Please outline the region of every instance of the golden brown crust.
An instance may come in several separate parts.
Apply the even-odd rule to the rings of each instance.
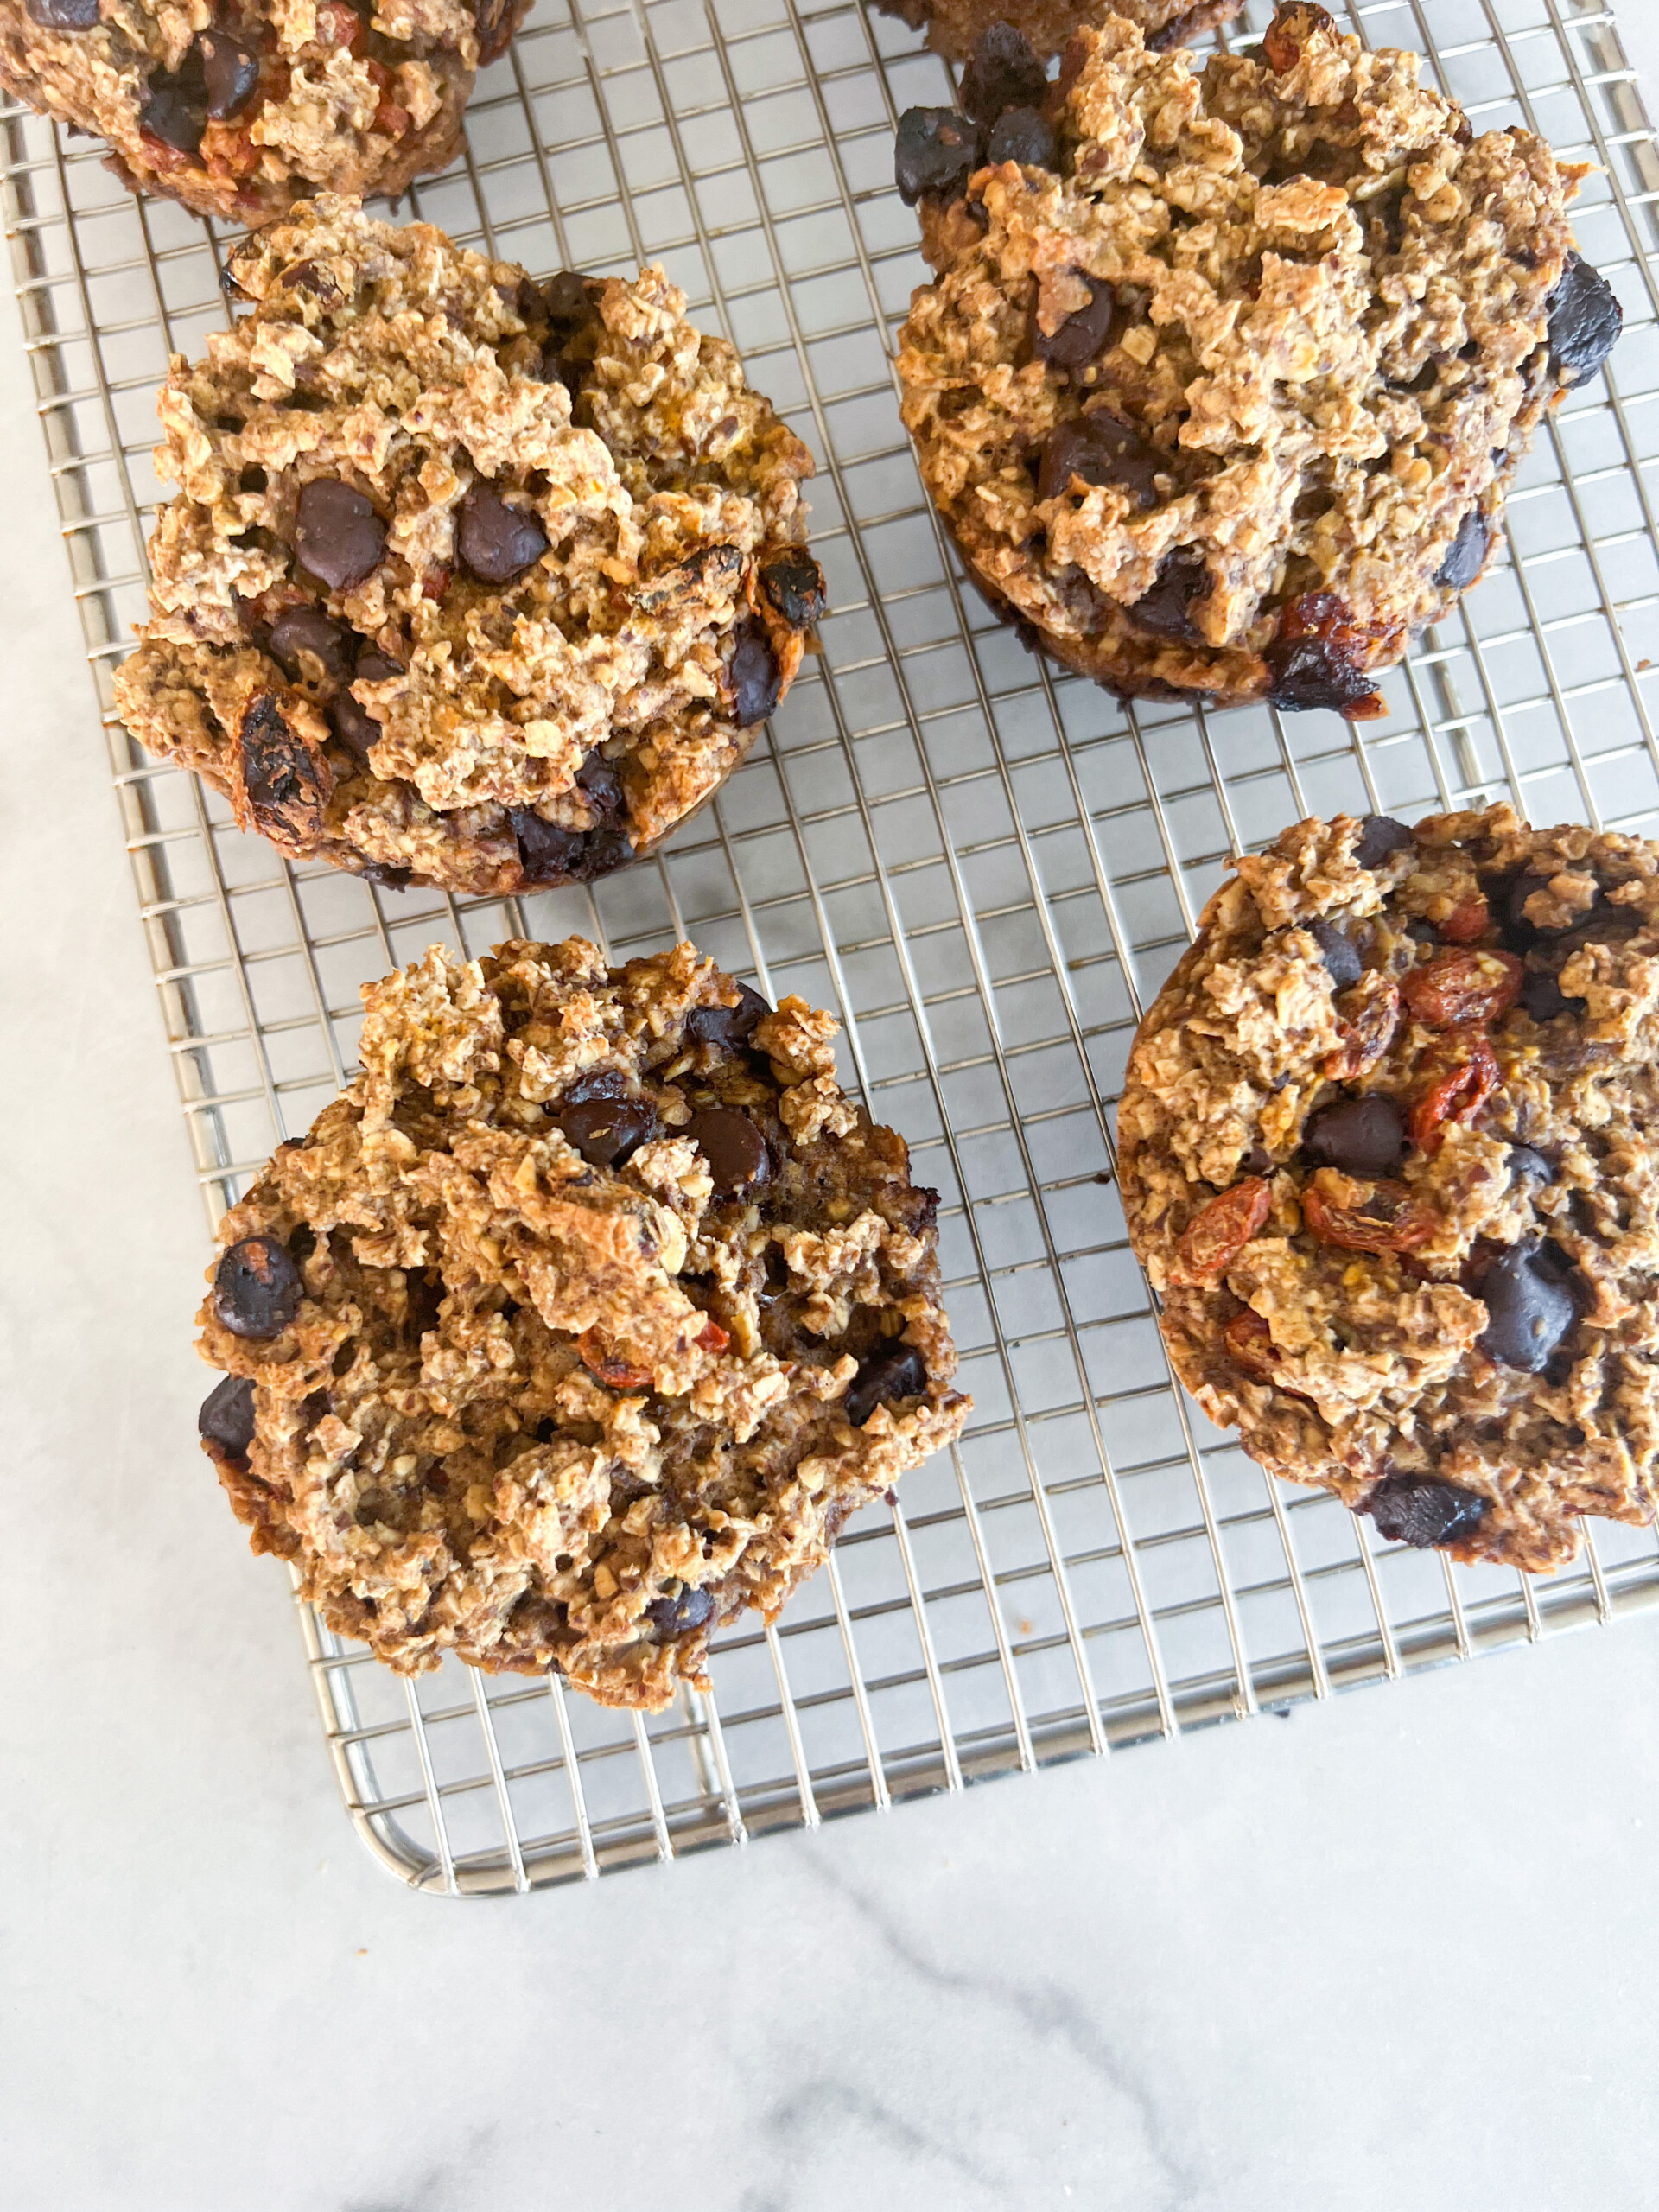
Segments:
[[[715,793],[794,677],[816,608],[770,588],[779,561],[811,577],[799,491],[811,457],[745,379],[732,348],[685,322],[683,296],[655,269],[632,282],[559,277],[543,290],[513,264],[492,264],[423,225],[395,229],[326,195],[248,238],[232,265],[255,308],[194,365],[176,359],[159,404],[166,435],[156,467],[181,486],[152,538],[152,618],[116,682],[121,713],[143,743],[201,774],[283,851],[377,875],[486,894],[589,877],[649,851]],[[368,505],[371,568],[322,580],[304,564],[302,502],[322,480]],[[491,582],[468,563],[466,517],[481,497],[533,534],[524,565]],[[323,625],[321,658],[295,647],[295,620]]]
[[[1444,1541],[1455,1554],[1543,1572],[1577,1553],[1584,1513],[1644,1523],[1659,1490],[1659,1217],[1652,1132],[1659,1123],[1659,844],[1575,825],[1535,830],[1503,807],[1421,822],[1414,834],[1342,817],[1297,824],[1264,854],[1243,858],[1139,1029],[1119,1113],[1119,1175],[1131,1239],[1164,1303],[1160,1322],[1174,1369],[1206,1410],[1276,1476],[1325,1487],[1411,1541]],[[1324,1116],[1362,1100],[1386,1122],[1384,1153],[1363,1166]],[[1240,1241],[1225,1238],[1226,1216],[1256,1182],[1268,1192],[1264,1219]]]
[[[1474,137],[1459,108],[1419,84],[1417,55],[1364,50],[1315,8],[1281,10],[1277,68],[1260,49],[1209,59],[1147,52],[1139,30],[1116,16],[1077,34],[1057,87],[1058,172],[1010,162],[979,169],[957,202],[922,200],[923,239],[938,276],[916,293],[899,342],[903,411],[930,494],[976,579],[1058,659],[1123,693],[1378,711],[1369,679],[1399,659],[1415,631],[1446,614],[1492,558],[1507,481],[1560,386],[1549,356],[1548,310],[1573,246],[1563,210],[1581,172],[1521,130]],[[1077,457],[1091,424],[1128,441],[1127,464]],[[1055,356],[1094,317],[1098,350],[1075,364]]]
[[[847,1102],[834,1078],[834,1020],[792,998],[768,1014],[689,944],[610,970],[594,947],[575,938],[553,947],[514,942],[464,965],[441,952],[366,989],[361,1074],[299,1143],[282,1147],[219,1232],[224,1251],[251,1239],[278,1243],[293,1295],[255,1335],[212,1269],[199,1349],[213,1365],[253,1384],[247,1441],[203,1433],[252,1547],[290,1559],[323,1618],[403,1672],[430,1669],[449,1650],[486,1669],[558,1670],[602,1701],[655,1708],[702,1674],[709,1634],[751,1605],[770,1619],[822,1560],[847,1517],[962,1429],[969,1402],[950,1387],[956,1358],[940,1304],[934,1194],[912,1185],[905,1141]],[[571,1094],[635,1116],[635,1148],[607,1164],[576,1147]],[[764,1176],[746,1187],[722,1185],[720,1144],[695,1117],[713,1111],[762,1152]]]

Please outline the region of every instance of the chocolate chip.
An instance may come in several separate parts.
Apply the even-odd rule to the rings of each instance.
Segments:
[[[599,753],[588,756],[576,773],[575,783],[587,798],[596,817],[606,819],[622,811],[625,795],[621,778],[616,770]]]
[[[1181,547],[1166,555],[1149,590],[1128,608],[1132,618],[1139,626],[1156,635],[1186,643],[1202,643],[1202,634],[1192,619],[1192,607],[1208,593],[1209,575],[1202,556],[1193,549]]]
[[[660,1125],[654,1103],[649,1097],[597,1095],[591,1084],[584,1095],[580,1083],[568,1090],[553,1116],[561,1131],[589,1165],[603,1167],[620,1166],[640,1146],[658,1134]]]
[[[286,609],[272,625],[270,638],[270,652],[291,679],[299,680],[309,673],[302,657],[308,656],[319,664],[325,681],[345,683],[352,676],[354,633],[314,606],[303,605]]]
[[[1031,341],[1034,356],[1075,380],[1084,380],[1085,372],[1109,346],[1115,328],[1122,320],[1116,294],[1106,280],[1084,276],[1091,294],[1089,303],[1070,314],[1052,334],[1045,333],[1033,315],[1031,327]]]
[[[368,881],[384,888],[401,891],[408,887],[413,880],[413,870],[405,867],[397,867],[374,861],[365,860],[359,863],[358,872]]]
[[[750,618],[738,624],[734,632],[734,644],[727,675],[732,690],[734,720],[740,729],[747,729],[766,720],[776,709],[781,694],[782,672],[773,654],[764,625]]]
[[[987,162],[994,166],[1012,162],[1022,166],[1057,171],[1059,164],[1058,137],[1055,128],[1036,108],[1017,105],[1003,111],[991,129],[987,152]]]
[[[982,162],[983,137],[978,126],[950,108],[917,106],[901,115],[895,143],[894,176],[899,195],[906,206],[913,206],[923,194],[946,194],[959,191]]]
[[[533,512],[510,505],[489,485],[480,482],[471,487],[461,502],[456,540],[461,559],[478,580],[497,585],[512,582],[531,568],[548,550],[549,540],[539,519]]]
[[[1370,815],[1363,819],[1362,834],[1354,849],[1353,858],[1357,866],[1371,869],[1378,868],[1393,853],[1410,849],[1414,842],[1411,830],[1395,819],[1383,815]]]
[[[40,27],[60,31],[83,31],[96,27],[100,16],[99,0],[26,0],[26,11],[31,21]]]
[[[199,1435],[235,1457],[245,1455],[255,1433],[253,1384],[246,1378],[226,1375],[204,1401],[198,1414]]]
[[[1554,1246],[1535,1239],[1508,1249],[1486,1265],[1477,1280],[1477,1293],[1488,1309],[1488,1325],[1478,1340],[1482,1350],[1495,1362],[1523,1372],[1540,1373],[1576,1319],[1578,1306],[1564,1264]]]
[[[1555,1179],[1555,1170],[1543,1154],[1530,1146],[1516,1142],[1510,1146],[1510,1163],[1512,1179],[1542,1186],[1553,1184]]]
[[[1320,918],[1307,924],[1308,933],[1316,941],[1334,989],[1340,991],[1357,982],[1363,971],[1361,957],[1351,938],[1333,923]]]
[[[841,1402],[847,1419],[853,1427],[862,1427],[878,1406],[924,1395],[927,1388],[927,1372],[922,1355],[916,1348],[895,1341],[863,1361]]]
[[[1586,1003],[1583,1000],[1569,1000],[1562,992],[1557,977],[1546,972],[1529,971],[1522,980],[1518,1002],[1535,1022],[1541,1024],[1580,1007]]]
[[[1370,1179],[1393,1175],[1403,1160],[1407,1147],[1406,1114],[1393,1099],[1375,1094],[1340,1100],[1313,1115],[1305,1127],[1304,1145],[1308,1156],[1316,1165],[1333,1167],[1355,1177]]]
[[[245,789],[257,826],[264,832],[304,844],[315,837],[321,829],[323,791],[318,766],[302,741],[289,728],[270,693],[259,693],[251,699],[245,711],[238,734]]]
[[[771,1162],[764,1137],[748,1116],[732,1109],[715,1108],[695,1114],[683,1132],[702,1153],[718,1196],[737,1195],[771,1180]]]
[[[350,589],[364,581],[383,560],[386,528],[365,494],[339,479],[315,478],[302,487],[298,497],[295,538],[295,550],[304,567],[332,589]]]
[[[550,335],[563,346],[600,321],[599,311],[586,281],[576,272],[563,270],[550,277],[542,288]]]
[[[601,824],[587,832],[582,842],[582,849],[572,874],[572,880],[591,881],[632,861],[635,852],[630,835],[618,824]]]
[[[589,880],[629,861],[633,856],[632,842],[620,827],[603,825],[583,833],[550,823],[527,809],[510,809],[509,818],[518,847],[524,887],[549,887],[561,884]]]
[[[685,1034],[695,1042],[712,1044],[734,1051],[752,1034],[760,1020],[772,1010],[762,996],[745,983],[738,983],[739,998],[735,1006],[706,1005],[692,1008],[686,1018]]]
[[[1401,1475],[1387,1477],[1375,1486],[1357,1509],[1371,1516],[1381,1535],[1419,1548],[1458,1543],[1473,1535],[1486,1513],[1489,1501],[1477,1493],[1437,1478]]]
[[[1551,364],[1568,388],[1587,382],[1600,370],[1622,334],[1623,309],[1605,279],[1575,251],[1567,256],[1562,277],[1548,302],[1548,333]]]
[[[1072,423],[1056,429],[1044,449],[1038,481],[1039,498],[1046,500],[1065,493],[1074,477],[1090,486],[1120,486],[1130,492],[1142,509],[1156,504],[1155,476],[1168,470],[1169,460],[1122,417],[1108,410],[1096,410]]]
[[[1484,563],[1491,539],[1491,525],[1479,506],[1474,506],[1465,516],[1434,581],[1452,589],[1464,590],[1475,582]]]
[[[1264,656],[1272,681],[1268,695],[1269,703],[1282,711],[1338,710],[1374,696],[1375,687],[1370,677],[1326,637],[1306,635],[1289,639],[1275,639],[1266,648]]]
[[[338,741],[359,761],[367,766],[371,747],[378,742],[383,734],[382,726],[349,690],[341,690],[330,701],[326,710],[330,727]]]
[[[676,1595],[652,1600],[645,1609],[645,1616],[657,1631],[658,1640],[677,1638],[705,1625],[716,1608],[712,1594],[702,1589],[683,1585]]]
[[[771,607],[792,629],[806,631],[821,620],[826,607],[826,592],[823,573],[815,559],[804,550],[784,555],[767,563],[760,570],[760,585]]]
[[[359,654],[355,671],[356,679],[370,683],[382,683],[405,672],[401,664],[374,646],[370,646]]]
[[[188,81],[183,73],[154,72],[147,82],[139,118],[140,130],[177,151],[194,156],[200,147],[205,129],[205,97],[199,63]]]
[[[213,1310],[219,1322],[232,1334],[245,1339],[266,1339],[277,1336],[297,1314],[303,1294],[300,1274],[287,1248],[276,1237],[256,1236],[234,1243],[221,1257],[214,1276]]]
[[[1414,917],[1406,922],[1404,934],[1413,944],[1433,945],[1442,942],[1438,930],[1426,918]]]
[[[202,32],[197,41],[201,59],[207,116],[218,119],[232,118],[247,103],[257,83],[260,70],[257,58],[249,48],[220,30]]]
[[[978,37],[961,82],[959,99],[963,111],[988,129],[1008,107],[1036,107],[1046,97],[1046,70],[1023,35],[1004,20],[991,22]]]

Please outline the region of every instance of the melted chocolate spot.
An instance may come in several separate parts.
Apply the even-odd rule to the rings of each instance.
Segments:
[[[380,563],[385,552],[385,526],[365,495],[338,479],[319,477],[305,484],[298,497],[294,549],[304,567],[332,589],[350,589],[365,580]]]
[[[1118,485],[1128,490],[1143,510],[1156,504],[1155,477],[1168,470],[1168,460],[1132,425],[1109,410],[1096,410],[1054,431],[1044,449],[1038,481],[1039,499],[1051,499],[1065,492],[1075,476],[1088,485]]]
[[[1341,1100],[1312,1116],[1303,1133],[1306,1154],[1316,1165],[1332,1166],[1357,1178],[1370,1179],[1394,1175],[1407,1151],[1406,1115],[1393,1099],[1377,1094]]]
[[[771,1180],[771,1162],[764,1137],[749,1116],[734,1109],[716,1108],[695,1114],[683,1133],[701,1149],[712,1177],[715,1194],[720,1197],[737,1195]]]
[[[231,1246],[220,1259],[214,1276],[213,1310],[219,1323],[236,1337],[254,1340],[270,1339],[280,1334],[298,1313],[303,1293],[299,1270],[285,1245],[272,1236],[252,1236]]]
[[[898,1402],[925,1395],[928,1376],[923,1358],[917,1348],[893,1342],[862,1362],[841,1404],[848,1420],[856,1428],[864,1426],[879,1404]]]

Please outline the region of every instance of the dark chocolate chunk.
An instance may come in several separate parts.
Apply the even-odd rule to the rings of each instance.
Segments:
[[[763,997],[747,984],[738,983],[739,1000],[735,1006],[705,1005],[692,1008],[687,1017],[684,1033],[696,1042],[712,1044],[734,1050],[750,1036],[760,1020],[772,1010]]]
[[[1564,385],[1570,387],[1586,383],[1601,369],[1622,333],[1623,309],[1605,277],[1576,251],[1568,254],[1561,281],[1548,302],[1548,333],[1551,362]]]
[[[294,548],[303,566],[332,589],[350,589],[365,580],[380,563],[385,552],[385,526],[365,495],[340,480],[325,477],[309,480],[299,493]]]
[[[355,671],[356,678],[368,683],[381,683],[404,673],[403,666],[376,647],[371,646],[359,654]]]
[[[324,680],[339,684],[349,681],[353,664],[354,633],[315,607],[304,605],[284,609],[271,626],[269,649],[289,678],[298,681],[310,674],[302,655],[320,664]]]
[[[1306,925],[1317,944],[1334,989],[1340,991],[1357,982],[1364,970],[1361,957],[1351,938],[1335,924],[1319,918]]]
[[[927,1373],[922,1354],[914,1347],[894,1341],[862,1362],[841,1404],[847,1418],[853,1427],[862,1427],[878,1406],[924,1395],[927,1388]]]
[[[738,728],[744,730],[762,721],[776,709],[781,692],[782,675],[763,624],[751,618],[741,622],[734,631],[734,643],[727,676],[732,690],[734,718]]]
[[[329,702],[326,711],[332,731],[340,742],[364,765],[368,765],[370,748],[380,741],[382,726],[348,690],[342,690]]]
[[[601,818],[614,817],[623,810],[625,795],[621,778],[616,770],[598,752],[589,755],[576,773],[575,783],[588,798],[595,816]]]
[[[1353,858],[1357,865],[1372,870],[1381,866],[1392,854],[1409,849],[1414,843],[1413,833],[1404,823],[1385,815],[1372,815],[1363,818],[1361,836],[1354,849]]]
[[[548,550],[549,540],[538,518],[531,512],[508,505],[488,484],[475,481],[461,502],[456,540],[461,558],[473,575],[484,582],[499,585],[512,582],[531,568]]]
[[[364,860],[359,865],[358,871],[365,879],[380,887],[401,891],[408,887],[414,879],[413,870],[405,867],[397,867],[374,861]]]
[[[715,1108],[695,1114],[683,1132],[701,1150],[712,1177],[715,1195],[722,1197],[742,1193],[771,1179],[771,1160],[762,1133],[747,1116],[734,1109]]]
[[[1512,1179],[1541,1186],[1552,1185],[1555,1179],[1555,1170],[1545,1156],[1534,1147],[1516,1141],[1510,1146],[1510,1161]]]
[[[100,15],[99,0],[25,0],[26,11],[31,21],[40,27],[58,31],[83,31],[97,26]]]
[[[1263,654],[1273,682],[1268,694],[1269,703],[1282,711],[1339,710],[1375,695],[1373,679],[1329,638],[1309,634],[1290,639],[1278,638],[1270,642]]]
[[[959,99],[967,115],[988,129],[1007,108],[1039,106],[1047,94],[1046,70],[1025,36],[1005,21],[991,22],[978,37],[961,82]]]
[[[770,606],[791,627],[799,631],[808,630],[822,619],[827,605],[824,579],[817,561],[804,550],[780,556],[768,562],[760,571],[760,582]]]
[[[519,850],[524,883],[530,886],[558,884],[572,880],[574,869],[583,852],[584,834],[547,821],[529,809],[511,809],[509,817]]]
[[[1442,585],[1459,591],[1473,584],[1485,560],[1491,539],[1491,524],[1478,505],[1465,514],[1434,581]]]
[[[1004,111],[991,129],[987,151],[987,162],[995,166],[1010,161],[1021,166],[1058,171],[1059,157],[1058,134],[1053,125],[1035,107],[1014,106]]]
[[[1168,470],[1170,461],[1131,424],[1109,410],[1096,410],[1056,430],[1048,440],[1042,455],[1038,486],[1039,499],[1050,499],[1065,492],[1074,476],[1089,485],[1118,485],[1128,490],[1143,509],[1156,504],[1155,476]]]
[[[196,41],[201,59],[207,115],[218,120],[232,117],[248,102],[257,83],[260,70],[257,58],[249,48],[225,33],[217,29],[202,32]]]
[[[1518,1002],[1535,1022],[1541,1024],[1583,1007],[1585,1001],[1567,998],[1562,992],[1557,976],[1545,972],[1529,971],[1522,980]]]
[[[1509,1248],[1484,1267],[1476,1284],[1477,1293],[1488,1309],[1488,1325],[1478,1340],[1481,1348],[1494,1362],[1524,1372],[1541,1373],[1577,1318],[1578,1306],[1568,1272],[1556,1248],[1537,1239]]]
[[[550,337],[565,346],[582,331],[600,321],[598,308],[585,280],[578,274],[568,270],[556,273],[542,288]]]
[[[1202,643],[1202,634],[1191,617],[1193,606],[1208,593],[1209,576],[1203,557],[1195,549],[1178,548],[1164,557],[1152,587],[1128,609],[1133,619],[1143,629],[1178,642]]]
[[[271,693],[256,693],[245,711],[238,735],[245,791],[257,826],[264,833],[304,843],[321,832],[324,795],[318,765],[301,739],[288,727]]]
[[[618,824],[601,824],[586,832],[575,867],[571,871],[573,880],[590,881],[632,861],[635,853],[631,836]]]
[[[906,206],[913,206],[923,194],[948,194],[960,191],[974,171],[982,164],[983,137],[978,126],[950,108],[917,106],[901,115],[895,143],[894,176],[899,196]]]
[[[553,1117],[565,1137],[589,1165],[603,1167],[620,1166],[639,1147],[658,1134],[660,1125],[654,1103],[649,1097],[597,1095],[590,1085],[585,1096],[580,1082],[565,1093]]]
[[[1357,1178],[1370,1179],[1394,1175],[1407,1151],[1406,1114],[1394,1099],[1374,1094],[1340,1100],[1313,1115],[1306,1126],[1303,1142],[1309,1159],[1318,1166],[1330,1166]]]
[[[177,151],[194,156],[200,147],[206,126],[206,95],[199,61],[191,68],[194,56],[187,56],[186,67],[176,73],[157,70],[148,79],[139,118],[140,130]]]
[[[198,1412],[199,1435],[235,1457],[243,1457],[251,1441],[255,1427],[253,1384],[248,1378],[226,1375],[208,1395]]]
[[[1109,347],[1122,319],[1116,294],[1105,280],[1084,276],[1090,291],[1090,303],[1071,313],[1052,334],[1046,334],[1033,315],[1031,325],[1031,341],[1034,356],[1075,380],[1084,380],[1084,373]]]
[[[652,1600],[645,1609],[645,1616],[657,1631],[658,1640],[677,1638],[701,1628],[709,1621],[715,1610],[715,1599],[707,1590],[683,1585],[676,1595]]]
[[[1478,1494],[1433,1478],[1400,1475],[1387,1477],[1372,1489],[1358,1510],[1370,1515],[1383,1538],[1420,1548],[1452,1544],[1465,1540],[1477,1530],[1488,1508],[1488,1501]]]
[[[247,1339],[266,1339],[276,1337],[296,1318],[304,1293],[298,1268],[286,1247],[276,1237],[259,1236],[245,1239],[229,1248],[220,1259],[214,1276],[213,1308],[217,1319],[232,1335]]]

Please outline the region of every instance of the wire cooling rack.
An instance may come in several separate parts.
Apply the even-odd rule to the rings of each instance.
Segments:
[[[470,1895],[575,1880],[1377,1680],[1659,1601],[1655,1535],[1594,1522],[1582,1561],[1543,1581],[1389,1547],[1331,1498],[1273,1484],[1172,1387],[1110,1179],[1112,1109],[1139,1009],[1175,960],[1227,854],[1313,810],[1426,811],[1507,791],[1536,820],[1583,817],[1652,830],[1659,812],[1651,660],[1659,660],[1659,549],[1649,474],[1659,458],[1659,302],[1651,261],[1659,162],[1608,11],[1552,0],[1383,0],[1348,12],[1371,42],[1418,46],[1483,129],[1522,120],[1600,168],[1579,205],[1579,240],[1621,295],[1628,330],[1606,379],[1569,398],[1511,495],[1506,563],[1385,684],[1389,716],[1352,731],[1334,715],[1132,709],[1025,654],[945,559],[897,419],[891,335],[924,269],[891,180],[892,126],[903,106],[949,97],[942,66],[887,17],[791,0],[538,0],[528,29],[479,85],[463,162],[410,195],[410,211],[538,273],[662,262],[817,454],[813,535],[836,611],[768,735],[716,804],[655,862],[583,892],[467,904],[283,863],[189,777],[147,760],[110,715],[110,678],[143,607],[156,383],[223,321],[224,237],[168,205],[136,201],[101,168],[96,147],[3,110],[5,211],[47,442],[173,1057],[210,1217],[334,1094],[354,1060],[360,984],[442,939],[477,952],[506,934],[590,933],[620,957],[687,933],[727,966],[841,1013],[845,1078],[912,1140],[919,1179],[938,1184],[948,1300],[977,1413],[959,1448],[906,1478],[899,1504],[866,1512],[774,1631],[741,1624],[717,1642],[713,1688],[650,1720],[605,1712],[550,1680],[487,1679],[455,1665],[406,1683],[299,1610],[326,1736],[353,1820],[380,1861],[419,1888]]]

